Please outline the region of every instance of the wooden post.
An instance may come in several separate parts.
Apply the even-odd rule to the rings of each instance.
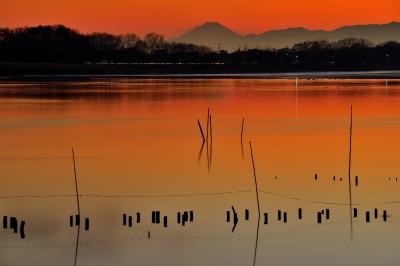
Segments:
[[[160,224],[160,211],[156,211],[156,224]]]
[[[233,233],[235,229],[237,224],[238,224],[238,216],[233,206],[232,207],[233,215],[233,219],[234,225],[232,229],[232,231]]]
[[[164,216],[163,219],[163,224],[164,228],[167,228],[168,224],[166,223],[168,223],[167,218],[167,216]]]
[[[247,209],[245,209],[245,220],[249,220],[249,210]]]
[[[302,218],[302,208],[299,208],[298,211],[298,219],[301,220]]]
[[[85,218],[85,230],[88,231],[89,229],[89,218]],[[130,217],[131,219],[131,216]]]
[[[25,221],[21,221],[20,228],[20,235],[21,239],[25,239],[25,233],[24,229],[25,225]]]
[[[370,221],[370,213],[368,210],[366,213],[366,222],[369,223]]]
[[[10,217],[10,229],[13,229],[14,231],[14,233],[18,233],[18,222],[16,217]]]
[[[129,216],[128,219],[128,226],[131,227],[132,227],[133,222],[132,221],[132,216]]]
[[[8,217],[7,216],[3,216],[3,228],[6,229],[8,228]]]
[[[182,216],[182,225],[185,226],[185,224],[188,220],[188,213],[189,212],[185,211]]]

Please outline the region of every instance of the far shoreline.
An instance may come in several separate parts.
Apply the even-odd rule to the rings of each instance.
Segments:
[[[79,64],[73,63],[69,64],[65,63],[0,63],[0,79],[23,79],[48,78],[52,79],[65,78],[105,77],[144,78],[198,78],[221,79],[225,78],[238,79],[293,79],[297,78],[302,79],[400,79],[400,69],[382,69],[369,66],[365,66],[345,67],[341,68],[328,66],[310,67],[299,66],[283,67],[277,66],[272,69],[262,65],[249,65],[243,64],[239,65],[217,64],[111,64]]]

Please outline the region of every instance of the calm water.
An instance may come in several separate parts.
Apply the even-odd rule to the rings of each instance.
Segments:
[[[4,80],[0,82],[0,215],[16,216],[20,220],[26,220],[24,240],[9,229],[0,228],[0,265],[74,265],[78,229],[69,227],[69,216],[77,213],[71,147],[75,149],[82,218],[90,217],[90,231],[80,230],[76,265],[253,265],[257,228],[257,204],[249,145],[252,141],[262,216],[258,234],[256,265],[399,265],[400,223],[399,219],[400,203],[400,81],[391,79],[386,86],[385,80],[299,80],[296,90],[295,80],[241,79],[172,79],[70,78],[66,80],[32,80],[16,81]],[[348,167],[350,109],[353,105],[353,132],[351,177],[352,207],[358,208],[358,217],[351,219],[349,202]],[[212,145],[203,147],[197,123],[199,118],[205,132],[208,107],[212,117]],[[177,211],[194,211],[194,221],[184,226],[177,224]],[[168,217],[168,228],[150,222],[153,209]],[[232,234],[233,221],[226,223],[226,213],[233,205],[238,213],[239,222]],[[317,212],[330,208],[330,219],[317,224]],[[132,229],[122,225],[122,213],[134,216]],[[277,210],[287,211],[287,224],[277,220]],[[241,124],[245,117],[242,149],[241,142]],[[297,219],[298,208],[303,208],[303,219]],[[136,223],[136,211],[142,214],[140,225]],[[243,219],[246,207],[250,212],[249,221]],[[371,222],[366,222],[366,211],[371,211]],[[268,212],[268,224],[264,224],[263,212]],[[383,222],[382,211],[388,212],[387,222]],[[374,208],[378,208],[378,219],[374,218]],[[355,186],[355,175],[359,176],[359,185]]]

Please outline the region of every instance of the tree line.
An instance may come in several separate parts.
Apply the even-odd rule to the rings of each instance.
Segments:
[[[166,41],[163,36],[153,33],[147,34],[144,38],[140,38],[134,34],[116,35],[101,33],[84,34],[61,25],[42,26],[11,29],[7,28],[0,28],[0,62],[42,62],[75,63],[180,63],[247,65],[261,65],[273,68],[304,67],[311,68],[328,67],[333,68],[360,67],[364,66],[384,68],[400,68],[400,43],[393,41],[375,45],[365,39],[350,38],[333,42],[329,42],[324,40],[304,42],[296,44],[292,47],[279,49],[253,49],[237,50],[232,52],[222,51],[216,51],[204,46],[181,43],[171,43]]]

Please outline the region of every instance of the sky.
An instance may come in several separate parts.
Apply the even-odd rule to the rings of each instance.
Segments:
[[[92,0],[0,0],[0,27],[16,27],[49,24],[63,24],[85,33],[96,32],[107,32],[115,34],[130,33],[135,33],[141,36],[149,32],[156,32],[169,37],[177,36],[194,27],[209,21],[218,21],[233,30],[243,34],[248,33],[260,33],[268,30],[292,27],[304,27],[310,29],[323,29],[330,30],[345,25],[383,23],[395,21],[400,21],[400,0],[276,0],[232,0],[228,1],[212,0]]]

